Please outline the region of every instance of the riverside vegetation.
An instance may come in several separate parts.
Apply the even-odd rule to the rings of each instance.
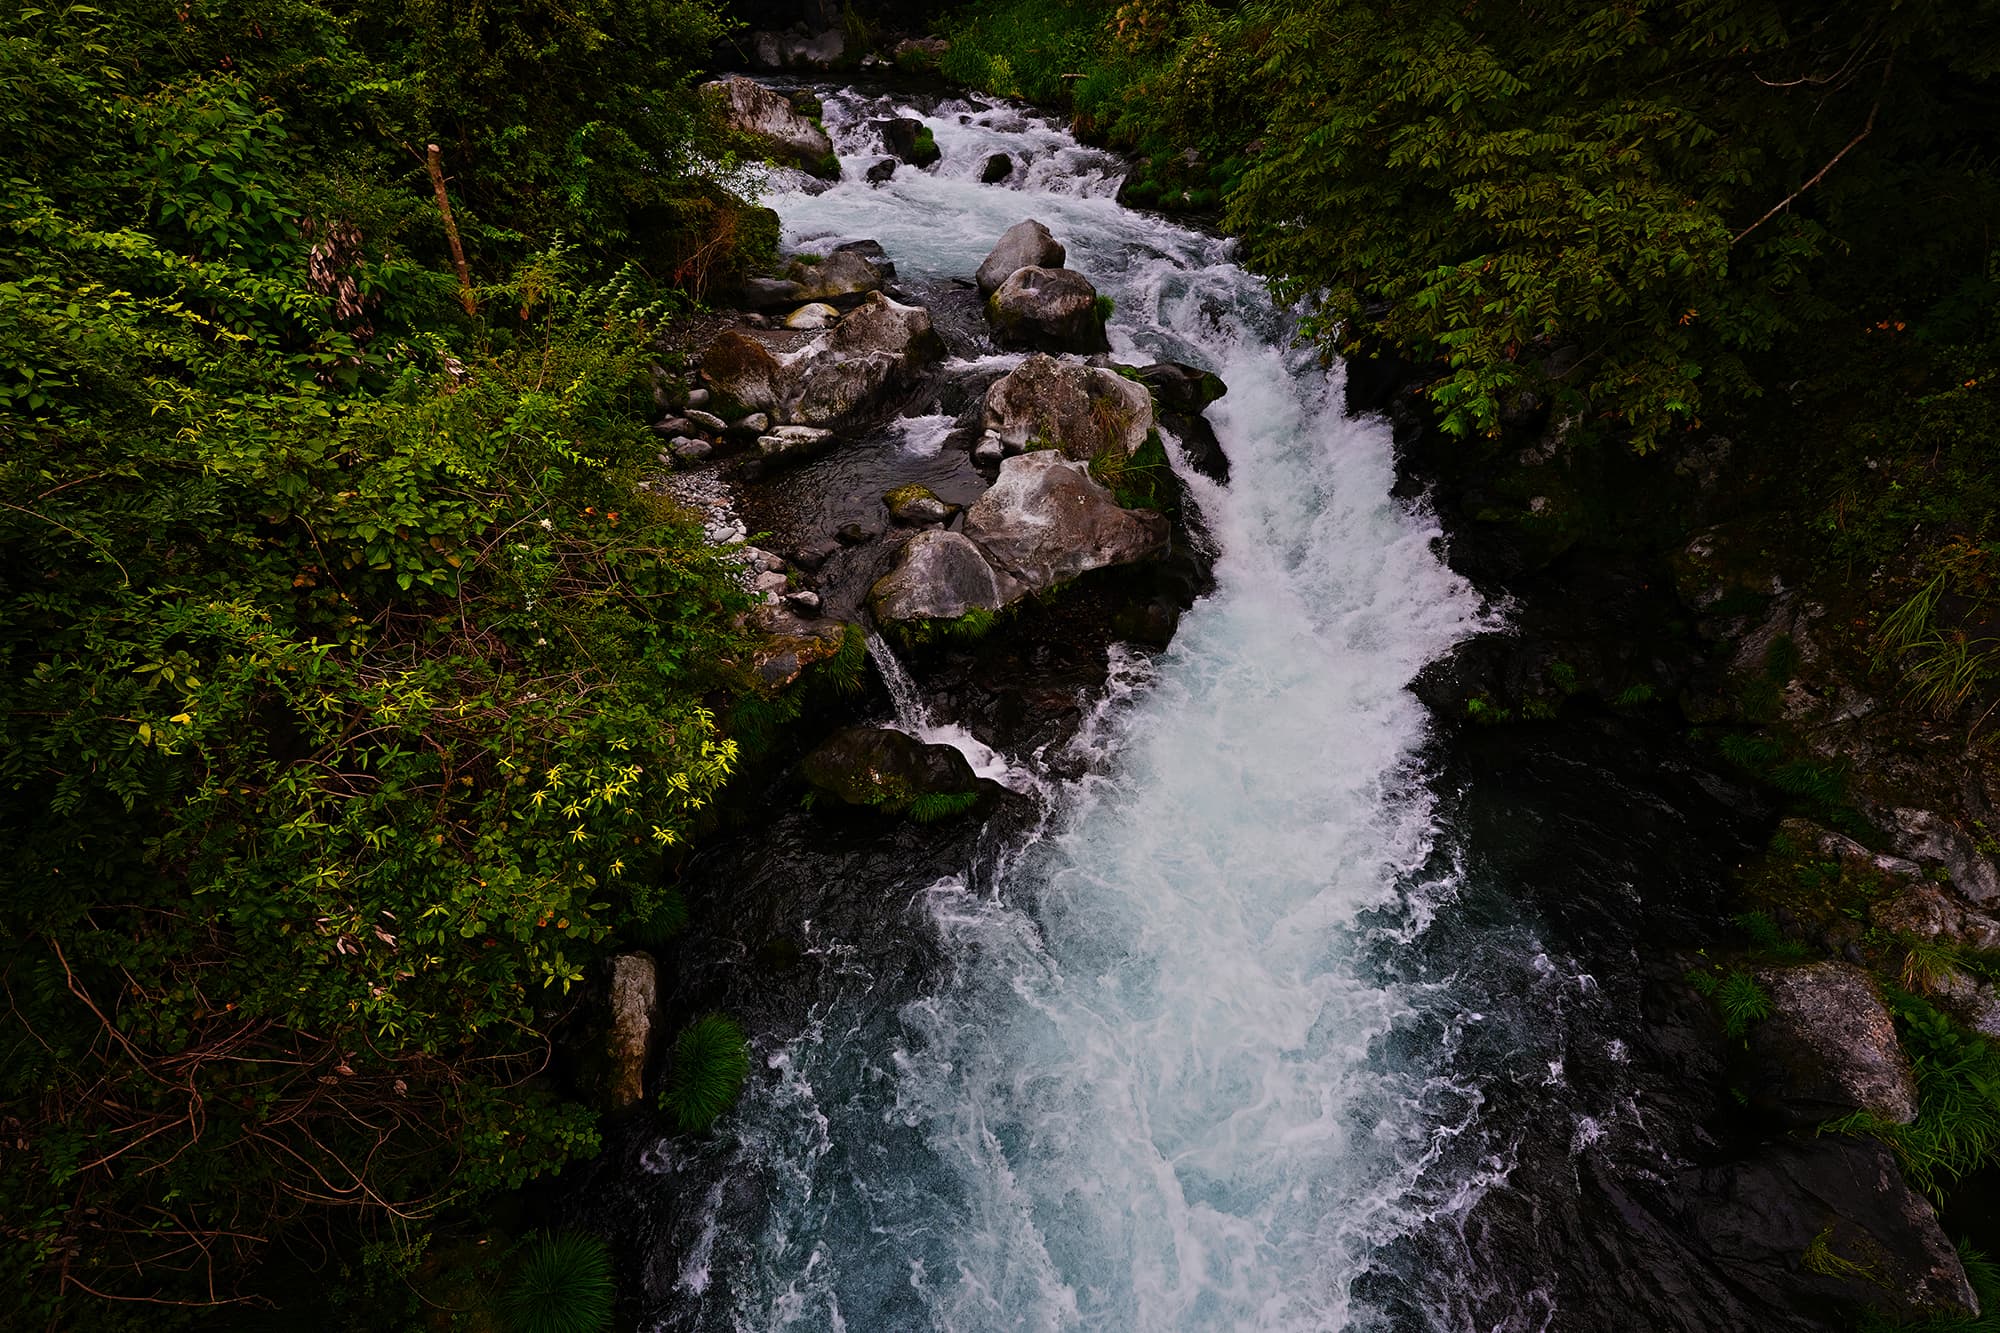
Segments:
[[[593,1115],[546,1078],[551,1036],[593,963],[617,938],[668,934],[674,913],[663,870],[739,759],[714,710],[750,688],[738,670],[741,585],[687,515],[634,487],[658,448],[647,436],[649,338],[776,241],[772,220],[730,192],[731,159],[689,77],[727,21],[701,0],[622,0],[559,11],[537,3],[108,3],[9,8],[0,25],[0,563],[0,877],[1,1321],[14,1328],[216,1327],[313,1269],[335,1298],[313,1316],[329,1327],[400,1327],[421,1307],[403,1278],[482,1219],[468,1208],[594,1149]],[[543,1242],[524,1282],[592,1284],[589,1254]],[[532,1314],[546,1300],[522,1288],[519,1328],[584,1327]],[[506,1246],[464,1242],[492,1280]]]
[[[552,1035],[592,964],[619,938],[664,944],[684,916],[668,868],[740,759],[727,719],[774,711],[740,668],[742,589],[685,515],[643,491],[653,338],[774,250],[771,219],[731,193],[731,148],[691,87],[728,18],[703,2],[616,0],[560,11],[533,3],[172,5],[118,0],[1,18],[0,502],[5,808],[0,1254],[9,1322],[80,1328],[211,1326],[310,1267],[339,1292],[326,1326],[401,1327],[504,1271],[479,1206],[595,1147],[592,1114],[545,1076]],[[1724,645],[1762,644],[1689,721],[1802,817],[1887,847],[1880,811],[1947,798],[1859,770],[1786,702],[1800,683],[1867,685],[1916,766],[1939,762],[1988,794],[2000,658],[1991,610],[2000,363],[1999,3],[1822,6],[1743,0],[1591,6],[1016,0],[944,14],[944,75],[1075,112],[1082,128],[1138,156],[1129,202],[1218,215],[1287,296],[1309,301],[1325,348],[1404,362],[1490,495],[1477,515],[1544,561],[1676,550],[1696,521],[1737,524],[1706,622]],[[1993,967],[1988,948],[1900,931],[1872,912],[1897,882],[1783,833],[1746,877],[1744,929],[1697,970],[1737,1034],[1769,1013],[1749,966],[1851,945],[1887,987],[1923,1107],[1911,1126],[1871,1125],[1936,1196],[1992,1166],[2000,1141],[1992,1047],[1947,1000]],[[561,1236],[526,1239],[500,1314],[521,1328],[601,1325],[603,1253]],[[1550,661],[1524,685],[1472,695],[1465,711],[1516,724],[1591,704],[1671,712],[1676,683]],[[692,1130],[725,1112],[743,1078],[741,1033],[719,1014],[684,1032],[667,1105]],[[1741,496],[1666,500],[1631,493],[1728,436]],[[1769,629],[1774,574],[1822,615],[1810,662]]]

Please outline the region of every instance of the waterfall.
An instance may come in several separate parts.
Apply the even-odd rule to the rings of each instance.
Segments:
[[[1215,591],[1186,613],[1172,648],[1123,678],[1119,702],[1086,728],[1094,772],[1043,792],[1055,810],[1042,833],[1007,857],[992,891],[947,878],[926,894],[929,922],[947,962],[936,989],[886,1014],[836,995],[771,1063],[732,1123],[734,1171],[756,1182],[763,1217],[754,1234],[719,1238],[683,1276],[680,1326],[752,1330],[1365,1330],[1389,1325],[1363,1280],[1397,1239],[1471,1207],[1482,1181],[1441,1163],[1480,1103],[1446,1060],[1455,1022],[1430,1023],[1437,1040],[1399,1041],[1433,999],[1417,986],[1384,980],[1375,951],[1415,933],[1453,886],[1423,878],[1438,830],[1418,759],[1426,717],[1405,687],[1419,669],[1485,623],[1479,597],[1439,561],[1434,521],[1396,499],[1388,426],[1345,416],[1340,385],[1222,240],[1116,205],[1116,161],[1017,109],[969,99],[923,113],[945,158],[932,173],[903,169],[878,188],[860,179],[875,153],[871,118],[919,111],[891,100],[828,91],[824,113],[847,175],[834,189],[772,193],[790,247],[872,237],[911,283],[968,277],[1007,225],[1035,216],[1068,247],[1068,262],[1116,300],[1109,333],[1119,360],[1178,359],[1219,372],[1230,389],[1209,413],[1232,464],[1231,486],[1188,480],[1218,548]],[[905,731],[964,747],[978,743],[931,717],[895,655],[871,632],[868,643]],[[1016,158],[1009,188],[978,183],[979,164],[994,151]]]

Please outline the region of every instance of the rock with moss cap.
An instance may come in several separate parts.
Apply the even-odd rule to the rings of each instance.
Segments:
[[[945,523],[956,509],[942,500],[928,487],[914,483],[895,488],[885,494],[883,498],[893,520],[902,525],[916,527],[928,526]]]

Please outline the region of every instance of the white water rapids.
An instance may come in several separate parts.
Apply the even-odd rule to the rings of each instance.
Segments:
[[[1478,1180],[1427,1177],[1478,1101],[1424,1052],[1394,1051],[1389,1035],[1424,998],[1375,978],[1368,951],[1421,928],[1444,885],[1421,882],[1436,830],[1417,761],[1426,715],[1405,687],[1420,668],[1484,623],[1480,600],[1433,552],[1434,522],[1395,499],[1388,426],[1344,415],[1338,377],[1292,343],[1290,322],[1220,240],[1117,205],[1109,160],[1013,109],[956,101],[925,116],[945,157],[932,173],[904,167],[879,188],[860,179],[879,155],[864,122],[895,104],[844,93],[825,99],[847,178],[825,194],[773,193],[790,249],[873,237],[910,281],[969,277],[1004,228],[1037,217],[1068,247],[1068,262],[1117,302],[1110,332],[1121,361],[1175,358],[1218,372],[1229,391],[1209,412],[1233,468],[1231,485],[1190,484],[1219,550],[1215,591],[1187,613],[1168,652],[1115,662],[1111,695],[1085,732],[1094,777],[1044,793],[1055,805],[1043,835],[1011,856],[990,893],[947,880],[929,889],[927,907],[949,965],[934,992],[885,1015],[833,1000],[789,1047],[761,1053],[777,1073],[751,1090],[734,1120],[746,1169],[761,1173],[765,1215],[758,1235],[706,1238],[676,1279],[709,1328],[851,1330],[1359,1330],[1387,1326],[1356,1281],[1395,1238],[1477,1198]],[[979,185],[981,164],[996,151],[1017,159],[1010,183]]]

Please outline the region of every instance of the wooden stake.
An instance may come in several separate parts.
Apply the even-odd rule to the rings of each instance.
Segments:
[[[427,166],[441,214],[455,268],[460,282],[462,304],[469,316],[476,314],[476,306],[469,274],[469,270],[449,201],[441,165],[441,150],[438,144],[431,142],[428,146]]]

